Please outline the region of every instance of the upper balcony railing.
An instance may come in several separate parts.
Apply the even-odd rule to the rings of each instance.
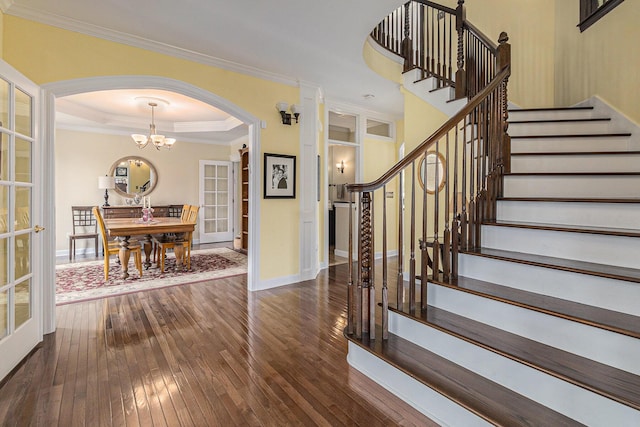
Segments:
[[[459,0],[457,8],[453,9],[430,1],[416,0],[405,3],[393,12],[372,31],[371,36],[383,47],[404,58],[404,71],[416,68],[421,70],[423,78],[433,77],[437,83],[437,87],[455,87],[457,100],[465,97],[470,99],[487,85],[495,76],[497,72],[496,61],[497,45],[485,36],[466,20],[464,0]]]

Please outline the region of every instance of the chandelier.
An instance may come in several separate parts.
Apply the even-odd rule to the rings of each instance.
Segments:
[[[162,147],[169,149],[173,146],[176,141],[175,138],[167,138],[163,135],[157,134],[155,125],[154,120],[154,109],[159,105],[155,102],[152,101],[147,103],[151,108],[151,121],[149,135],[137,134],[133,134],[131,135],[137,146],[141,149],[145,148],[150,142],[155,146],[158,151]]]

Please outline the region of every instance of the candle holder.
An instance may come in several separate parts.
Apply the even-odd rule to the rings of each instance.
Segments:
[[[143,223],[147,223],[153,221],[153,208],[149,207],[144,207],[146,208],[142,208],[142,216],[141,220]]]

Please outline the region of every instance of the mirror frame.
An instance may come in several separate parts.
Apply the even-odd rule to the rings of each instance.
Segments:
[[[417,170],[418,180],[421,187],[426,190],[427,194],[434,194],[436,191],[433,189],[427,188],[423,180],[423,171],[425,162],[428,155],[436,155],[442,166],[442,170],[443,172],[441,176],[439,176],[440,180],[437,191],[439,192],[444,188],[447,174],[446,165],[444,156],[440,153],[435,151],[429,151],[421,157]]]
[[[148,189],[144,192],[139,194],[142,196],[145,196],[149,194],[154,190],[157,185],[158,181],[158,176],[157,171],[153,164],[146,159],[138,156],[125,156],[115,161],[112,165],[109,171],[108,176],[115,177],[115,172],[117,167],[119,167],[120,163],[131,160],[134,161],[138,160],[143,162],[149,166],[151,175],[155,178]],[[133,198],[137,193],[132,194],[123,192],[123,191],[116,187],[113,191],[114,191],[121,196],[127,198]]]

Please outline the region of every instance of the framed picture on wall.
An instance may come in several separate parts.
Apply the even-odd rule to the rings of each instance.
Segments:
[[[296,156],[276,154],[264,153],[264,198],[295,198],[296,176]]]
[[[115,172],[115,176],[121,177],[125,177],[129,174],[126,172],[128,172],[126,167],[117,167]]]

